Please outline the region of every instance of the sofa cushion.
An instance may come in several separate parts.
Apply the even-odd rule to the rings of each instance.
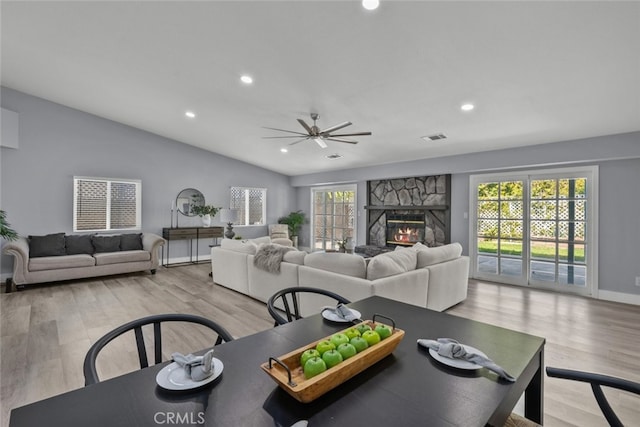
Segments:
[[[430,265],[436,264],[455,259],[460,257],[462,253],[462,247],[460,243],[454,243],[437,247],[432,247],[420,248],[417,252],[417,268],[423,268]]]
[[[269,236],[264,236],[262,237],[255,238],[248,240],[251,242],[257,245],[264,244],[268,244],[273,242]]]
[[[257,245],[251,241],[246,240],[244,241],[240,240],[228,239],[222,239],[221,244],[221,248],[237,252],[255,255],[257,250]]]
[[[284,254],[283,261],[286,262],[299,265],[304,265],[304,260],[307,254],[306,252],[297,250],[293,250]]]
[[[124,234],[120,236],[120,250],[123,251],[139,250],[143,250],[142,237],[142,233],[136,233],[134,234]]]
[[[94,248],[91,239],[91,235],[66,235],[65,238],[66,254],[69,255],[86,254],[90,255],[94,253]]]
[[[364,279],[366,276],[366,262],[362,256],[343,253],[333,253],[315,252],[304,256],[304,265],[310,267],[333,272],[345,275]]]
[[[97,253],[93,255],[96,261],[96,265],[105,265],[125,263],[129,262],[148,261],[150,260],[150,254],[148,251],[138,250],[131,251],[123,251],[103,253]]]
[[[83,254],[76,255],[55,256],[47,257],[39,257],[29,260],[29,271],[39,271],[63,269],[85,267],[91,267],[95,265],[95,260],[91,255]]]
[[[65,242],[65,233],[56,233],[54,234],[50,234],[43,236],[29,236],[29,258],[39,257],[60,256],[66,255]]]
[[[93,235],[91,238],[95,251],[95,253],[114,252],[120,251],[120,235],[114,236],[101,236]]]
[[[410,248],[402,248],[402,249],[391,252],[378,255],[369,260],[367,271],[367,278],[370,280],[375,280],[380,278],[387,277],[413,270],[415,270],[417,262],[417,252]]]

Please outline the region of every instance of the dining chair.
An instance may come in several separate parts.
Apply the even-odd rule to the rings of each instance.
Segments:
[[[271,316],[275,321],[274,326],[282,325],[301,318],[299,295],[304,293],[319,294],[334,299],[338,303],[349,304],[349,300],[333,292],[318,288],[308,287],[291,287],[280,290],[268,299],[267,306],[269,312]],[[286,320],[281,314],[283,311],[286,316]],[[279,301],[282,308],[276,306]]]
[[[603,386],[613,388],[640,395],[640,383],[638,383],[615,377],[580,371],[570,370],[551,367],[547,367],[546,372],[548,377],[558,378],[589,383],[592,389],[595,398],[605,418],[611,427],[619,427],[624,426],[611,407],[602,389]]]
[[[162,323],[173,322],[183,322],[203,325],[217,334],[217,338],[214,345],[216,345],[234,340],[231,334],[223,327],[217,323],[211,320],[200,316],[188,314],[159,314],[137,319],[122,325],[104,335],[94,343],[86,354],[83,367],[85,380],[85,386],[100,382],[97,372],[96,365],[96,360],[101,350],[109,343],[118,337],[130,331],[134,331],[140,365],[140,369],[147,368],[149,364],[142,327],[148,325],[153,325],[153,340],[154,346],[155,364],[162,363],[162,332],[161,327]]]

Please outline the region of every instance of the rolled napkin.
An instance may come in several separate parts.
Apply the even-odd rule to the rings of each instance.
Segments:
[[[354,312],[343,304],[339,303],[336,307],[326,306],[322,308],[322,311],[330,311],[334,313],[338,318],[348,321],[360,320],[358,316],[356,316]]]
[[[510,375],[501,367],[494,362],[489,358],[473,352],[468,352],[458,341],[448,338],[438,338],[437,340],[419,339],[418,338],[417,343],[422,346],[434,350],[441,356],[453,359],[459,359],[467,361],[486,368],[498,374],[502,378],[510,382],[515,382],[515,378]]]
[[[213,356],[213,348],[202,356],[194,356],[193,354],[183,355],[177,352],[172,354],[172,359],[185,370],[186,374],[194,381],[201,381],[213,375],[213,366],[212,362]]]

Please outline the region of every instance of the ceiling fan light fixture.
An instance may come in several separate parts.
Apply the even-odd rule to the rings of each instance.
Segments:
[[[327,145],[323,138],[319,137],[316,137],[312,139],[322,148],[327,148]]]

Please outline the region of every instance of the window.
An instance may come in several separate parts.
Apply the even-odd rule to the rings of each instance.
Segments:
[[[356,194],[356,185],[345,186],[328,188],[318,188],[312,189],[312,209],[313,221],[312,228],[313,232],[312,249],[317,250],[338,249],[338,241],[342,241],[350,236],[356,242],[355,230]]]
[[[267,189],[263,188],[231,187],[231,198],[230,209],[237,209],[239,213],[236,225],[264,225],[266,214],[266,197]]]
[[[129,230],[141,230],[141,180],[133,180],[82,177],[74,177],[73,232],[90,231]]]
[[[548,288],[589,295],[597,286],[594,268],[597,257],[597,167],[584,167],[489,175],[477,175],[471,177],[472,200],[471,253],[474,260],[474,277],[508,283],[544,288]]]

